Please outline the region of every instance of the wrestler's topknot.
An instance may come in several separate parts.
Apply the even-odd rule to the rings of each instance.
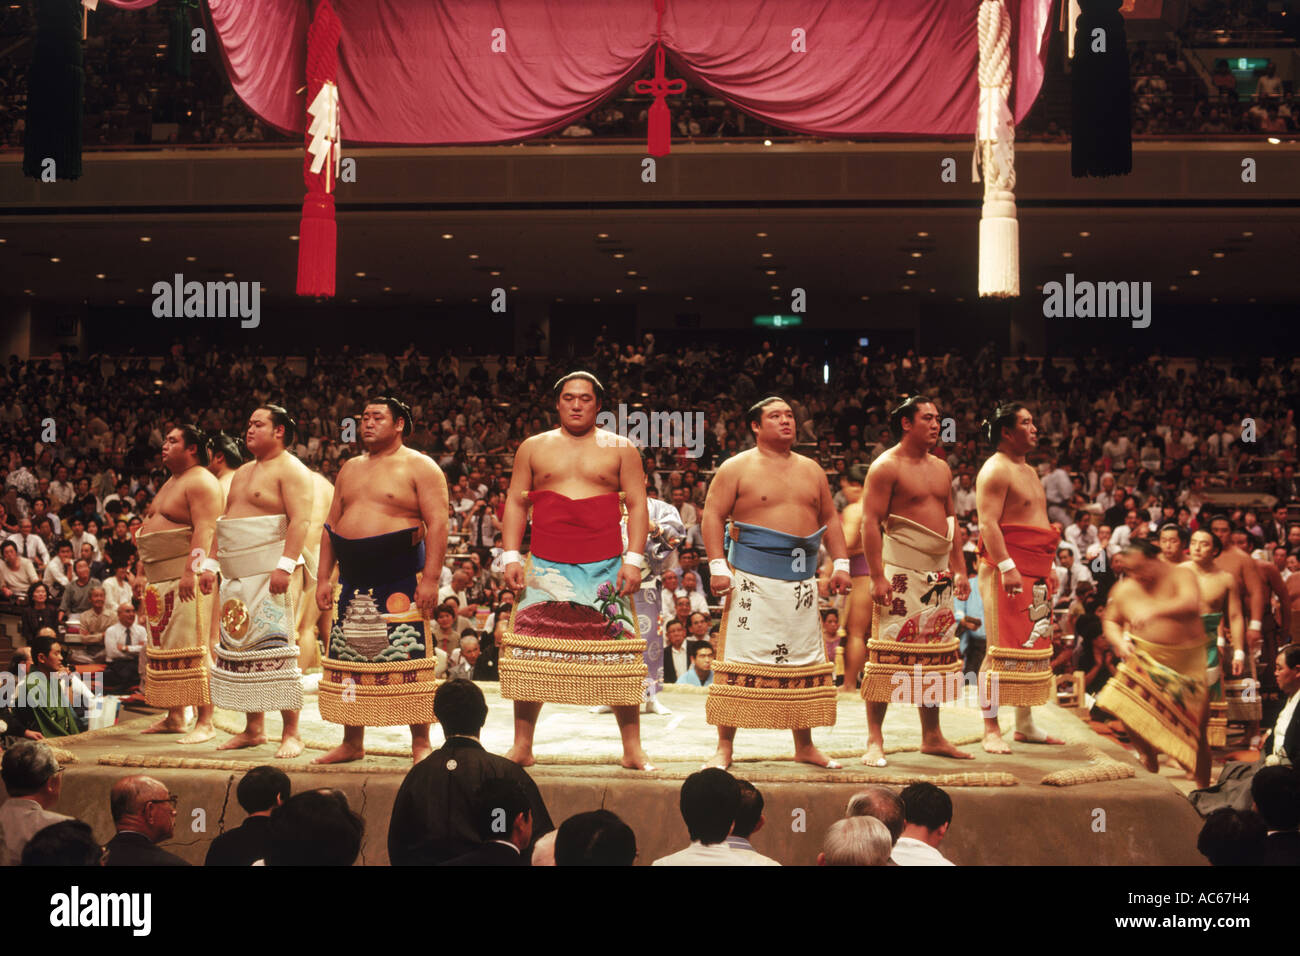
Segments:
[[[1009,402],[1000,405],[996,408],[991,416],[982,423],[981,427],[986,439],[991,446],[996,448],[1001,440],[1002,428],[1014,426],[1016,416],[1020,410],[1026,407],[1020,402]]]
[[[748,409],[747,418],[749,424],[761,424],[763,411],[766,406],[775,402],[785,402],[785,400],[779,396],[768,396],[758,401]]]
[[[584,370],[575,370],[558,379],[553,387],[553,395],[557,400],[561,394],[564,384],[576,378],[586,380],[592,384],[594,391],[599,402],[604,403],[605,399],[605,390],[603,385],[595,375]]]

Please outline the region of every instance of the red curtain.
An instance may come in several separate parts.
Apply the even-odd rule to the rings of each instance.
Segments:
[[[339,70],[341,134],[345,143],[460,144],[515,142],[561,129],[631,82],[654,56],[656,17],[654,0],[335,0],[343,26]],[[773,126],[831,138],[870,134],[973,135],[976,121],[978,44],[976,0],[667,0],[662,39],[671,63],[689,80]],[[248,107],[268,123],[287,131],[304,131],[305,36],[311,13],[308,0],[207,0],[234,89]],[[1041,87],[1053,0],[1006,0],[1014,24],[1013,103],[1017,122],[1027,113]],[[106,0],[117,7],[140,8],[156,0]],[[504,30],[505,53],[492,52],[494,30]],[[802,30],[806,52],[794,52],[795,30]]]

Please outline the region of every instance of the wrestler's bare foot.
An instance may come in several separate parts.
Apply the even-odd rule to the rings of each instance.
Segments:
[[[653,771],[657,769],[649,761],[647,756],[641,748],[638,747],[625,752],[622,761],[622,766],[627,769],[647,771]]]
[[[534,755],[530,747],[526,747],[516,744],[506,753],[505,757],[521,767],[526,767],[533,766],[536,762]]]
[[[813,744],[796,747],[794,758],[797,762],[801,762],[834,770],[841,769],[840,763],[826,756]]]
[[[267,736],[263,733],[252,733],[245,731],[233,737],[229,740],[219,745],[217,749],[222,750],[238,749],[261,745],[267,743]]]
[[[365,758],[364,747],[345,742],[337,747],[312,761],[315,764],[328,764],[349,762]]]
[[[988,753],[998,755],[1007,755],[1012,753],[1011,748],[1006,743],[999,732],[990,731],[986,731],[982,743],[983,749]]]
[[[304,747],[301,738],[296,735],[286,735],[282,737],[281,745],[274,756],[278,759],[290,759],[298,757],[302,754]]]
[[[185,734],[186,722],[184,718],[173,718],[170,714],[168,716],[160,720],[141,732],[145,734],[156,734],[160,733],[173,734]]]
[[[861,761],[865,765],[875,767],[884,767],[888,764],[884,754],[883,743],[879,743],[869,742]]]
[[[177,740],[177,744],[188,745],[203,743],[215,737],[215,728],[210,724],[199,724],[191,732],[182,737]]]
[[[1016,731],[1014,735],[1014,741],[1048,745],[1064,745],[1064,741],[1045,734],[1040,738],[1031,737],[1027,736],[1020,731]]]
[[[412,752],[413,764],[417,764],[428,756],[434,751],[428,738],[421,739],[414,739],[412,742]]]
[[[920,750],[923,754],[937,755],[957,759],[974,759],[974,755],[960,750],[941,735],[931,738],[924,737]]]
[[[729,742],[720,742],[714,755],[703,765],[702,769],[714,768],[727,770],[731,764],[732,760],[732,744]]]

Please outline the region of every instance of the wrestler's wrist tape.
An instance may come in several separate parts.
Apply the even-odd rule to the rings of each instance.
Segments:
[[[1240,662],[1244,663],[1246,659],[1246,655],[1244,649],[1238,648],[1234,650],[1233,659],[1234,663]]]
[[[1252,619],[1249,624],[1248,631],[1262,631],[1262,622],[1257,619]]]
[[[709,560],[709,571],[711,576],[730,577],[731,571],[725,559],[718,558]]]
[[[642,571],[645,569],[645,562],[644,555],[641,553],[628,551],[623,558],[623,563],[631,565]]]
[[[1010,557],[998,563],[997,568],[1003,574],[1016,569],[1016,566],[1013,559]]]
[[[513,563],[522,563],[520,552],[516,550],[512,550],[510,551],[505,551],[502,555],[503,564],[507,566]]]
[[[214,558],[208,557],[203,560],[200,565],[200,571],[204,573],[210,572],[216,574],[220,572],[220,562]]]
[[[276,569],[292,574],[297,566],[297,560],[286,556],[282,556],[277,562]]]
[[[848,558],[832,559],[832,574],[842,572],[846,574],[850,572],[850,560]]]

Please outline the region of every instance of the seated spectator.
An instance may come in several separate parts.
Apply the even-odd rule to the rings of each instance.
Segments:
[[[11,535],[8,540],[15,543],[19,553],[22,557],[30,560],[38,573],[42,572],[50,559],[49,550],[44,540],[36,533],[32,519],[24,517],[19,521],[19,531]]]
[[[712,663],[714,652],[711,644],[706,642],[697,648],[692,658],[692,665],[687,671],[676,683],[688,686],[707,687],[711,685],[713,681]]]
[[[474,849],[480,843],[474,812],[474,798],[481,784],[487,779],[504,778],[516,781],[529,795],[533,836],[537,838],[554,828],[536,784],[521,767],[508,759],[486,752],[478,739],[488,711],[482,691],[471,681],[451,681],[440,686],[434,698],[434,710],[447,742],[411,769],[396,794],[388,835],[388,848],[391,865],[436,865]]]
[[[63,594],[73,576],[73,560],[71,544],[65,541],[58,541],[55,547],[56,556],[46,565],[43,576],[42,581],[50,590],[51,600],[57,603],[61,602]]]
[[[30,587],[39,582],[39,577],[30,559],[20,557],[17,546],[11,541],[5,541],[0,547],[0,600],[13,604],[25,604]]]
[[[823,608],[821,612],[823,640],[828,660],[833,663],[836,659],[836,653],[841,641],[839,634],[839,612],[834,608]]]
[[[90,609],[93,603],[91,593],[95,589],[102,589],[101,582],[90,574],[90,562],[79,558],[73,565],[73,572],[68,584],[64,589],[59,605],[61,617],[65,621]]]
[[[438,649],[449,652],[458,647],[461,632],[456,629],[456,614],[454,610],[445,604],[440,604],[435,608],[433,626],[431,630],[431,637]]]
[[[104,849],[95,838],[91,827],[82,821],[74,819],[66,819],[43,828],[30,839],[23,851],[20,862],[22,866],[102,866],[106,857]]]
[[[558,831],[553,830],[535,841],[530,865],[534,867],[543,866],[555,866],[555,844]]]
[[[38,731],[45,738],[65,736],[80,733],[83,728],[69,703],[66,679],[62,656],[62,648],[56,637],[38,636],[31,643],[31,669],[24,682],[25,701],[21,711],[21,721],[26,728]]]
[[[846,817],[865,816],[875,818],[885,826],[889,834],[891,845],[895,845],[902,834],[905,826],[904,805],[898,793],[891,788],[881,785],[868,785],[849,800],[846,810]]]
[[[105,630],[104,647],[107,666],[104,677],[106,690],[115,694],[129,693],[139,685],[139,656],[147,644],[148,636],[145,626],[136,622],[135,606],[126,601],[117,608],[117,623]]]
[[[525,855],[532,842],[531,808],[528,795],[518,782],[504,778],[491,778],[484,781],[476,794],[474,811],[481,842],[479,846],[441,865],[448,866],[530,866],[530,856]]]
[[[1268,829],[1265,850],[1265,862],[1269,865],[1291,866],[1300,865],[1300,771],[1292,766],[1265,766],[1251,780],[1251,793],[1253,808],[1260,816]]]
[[[900,794],[904,807],[904,829],[893,850],[892,859],[900,866],[937,866],[954,865],[937,850],[950,828],[952,816],[952,799],[941,789],[927,782],[918,782],[905,787]]]
[[[554,844],[554,861],[556,866],[633,866],[637,855],[636,837],[631,828],[612,812],[604,809],[574,815],[565,820],[556,833]]]
[[[691,612],[708,614],[708,604],[705,595],[698,587],[699,575],[694,571],[684,571],[682,575],[682,587],[688,599]]]
[[[363,818],[351,809],[345,794],[336,789],[317,789],[303,792],[293,796],[271,813],[267,841],[267,855],[260,863],[267,866],[352,866],[360,852],[365,828]]]
[[[1057,610],[1066,610],[1075,598],[1079,586],[1083,583],[1093,581],[1087,564],[1080,560],[1068,548],[1062,547],[1057,551],[1057,559],[1052,569],[1057,585],[1054,606]]]
[[[817,862],[817,866],[886,866],[890,860],[890,835],[882,821],[870,816],[855,816],[836,821],[827,831]]]
[[[134,585],[128,564],[124,563],[113,568],[112,576],[103,582],[106,598],[106,604],[109,608],[116,609],[124,603],[134,603]]]
[[[241,825],[216,837],[211,844],[204,861],[204,866],[249,866],[268,857],[270,818],[275,809],[284,805],[291,795],[291,782],[284,772],[272,766],[258,766],[244,774],[236,788],[237,801],[247,815]]]
[[[43,582],[38,582],[29,589],[27,605],[22,609],[19,631],[25,642],[30,644],[41,630],[46,629],[56,630],[58,626],[58,610],[49,600],[49,589]]]
[[[763,812],[764,800],[757,788],[747,781],[738,779],[741,795],[740,805],[737,811],[731,834],[726,839],[726,844],[733,850],[754,853],[764,860],[768,860],[770,865],[780,865],[777,861],[757,853],[750,841],[751,836],[762,829],[766,822]]]
[[[660,616],[663,621],[673,617],[676,612],[676,597],[680,589],[680,576],[676,568],[668,568],[661,574],[662,603]]]
[[[448,659],[447,680],[464,679],[476,679],[476,668],[481,655],[481,647],[477,635],[471,630],[467,630],[460,637],[459,646],[451,654]]]
[[[6,749],[0,759],[0,775],[9,798],[0,808],[0,866],[14,866],[20,863],[24,848],[33,836],[47,826],[72,819],[51,809],[59,802],[62,784],[62,771],[49,746],[39,741],[23,740]]]
[[[166,786],[156,779],[142,775],[130,775],[115,782],[110,793],[110,810],[117,833],[105,848],[107,852],[106,866],[190,866],[185,860],[155,845],[173,837],[179,798],[169,792]]]
[[[748,866],[771,865],[772,861],[758,854],[734,850],[725,841],[731,833],[741,800],[740,784],[731,774],[717,768],[707,768],[690,775],[682,785],[679,801],[680,811],[692,842],[687,848],[654,861],[653,866]]]
[[[18,740],[40,740],[44,738],[40,731],[28,728],[26,708],[16,708],[16,700],[7,701],[0,697],[0,729],[0,750],[6,749]],[[31,649],[24,647],[13,650],[8,670],[0,675],[7,674],[12,677],[13,687],[24,681],[31,668]]]
[[[1209,860],[1212,866],[1255,866],[1264,864],[1267,849],[1267,829],[1263,819],[1255,811],[1242,811],[1228,806],[1214,811],[1206,819],[1197,840],[1197,850]]]
[[[106,655],[104,644],[107,630],[117,622],[116,615],[108,613],[105,608],[106,598],[105,591],[102,586],[97,585],[90,590],[90,608],[77,615],[76,622],[80,628],[80,638],[85,650],[70,655],[73,662],[85,664],[105,661]]]
[[[686,627],[681,619],[671,618],[665,625],[665,632],[668,643],[664,653],[664,683],[678,683],[690,669],[690,659],[685,645]]]
[[[1075,546],[1076,553],[1080,555],[1086,552],[1089,546],[1098,543],[1098,531],[1092,524],[1092,514],[1084,510],[1080,510],[1075,513],[1075,522],[1064,529],[1064,539]]]

